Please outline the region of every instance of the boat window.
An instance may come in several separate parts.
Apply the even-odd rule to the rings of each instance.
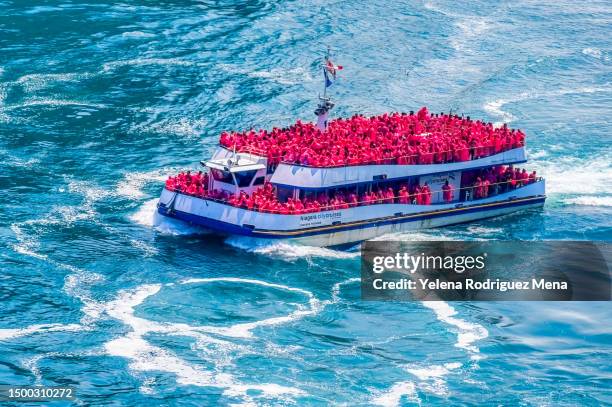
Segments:
[[[281,202],[286,202],[288,198],[292,197],[293,195],[294,188],[280,186],[277,188],[277,192],[278,200]]]
[[[255,186],[259,185],[263,185],[265,181],[265,176],[261,176],[256,178],[253,184]]]
[[[252,170],[250,171],[246,171],[236,172],[235,175],[237,183],[239,187],[246,187],[250,186],[251,182],[257,171],[258,170]]]
[[[233,178],[230,172],[216,169],[211,169],[212,175],[214,179],[215,180],[221,182],[230,184],[234,184]]]

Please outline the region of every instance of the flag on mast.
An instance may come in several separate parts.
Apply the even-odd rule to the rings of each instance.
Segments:
[[[330,87],[336,79],[336,75],[337,71],[342,70],[343,66],[339,65],[335,65],[327,56],[325,59],[325,64],[323,68],[324,75],[325,79],[325,88]]]

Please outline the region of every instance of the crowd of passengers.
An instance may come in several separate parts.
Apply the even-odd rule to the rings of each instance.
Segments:
[[[499,193],[503,193],[534,182],[538,179],[536,171],[528,173],[526,169],[515,168],[511,165],[509,166],[498,166],[480,170],[473,173],[468,179],[462,180],[465,186],[464,190],[470,195],[465,199],[480,199],[495,195]]]
[[[351,165],[386,164],[435,164],[464,161],[484,157],[514,148],[524,146],[525,136],[522,131],[508,128],[505,124],[498,128],[489,123],[449,114],[430,114],[424,106],[419,112],[385,114],[369,117],[355,115],[350,118],[331,120],[325,132],[321,132],[314,124],[298,121],[288,128],[239,132],[223,132],[220,137],[220,144],[228,149],[267,156],[270,166],[283,162],[314,167],[329,167]]]
[[[356,189],[338,190],[332,194],[323,191],[303,199],[288,198],[286,202],[280,202],[275,188],[269,181],[249,195],[244,191],[237,195],[229,195],[226,191],[208,190],[208,174],[200,172],[193,174],[181,171],[176,177],[169,177],[166,183],[166,189],[204,198],[208,198],[223,201],[230,205],[256,211],[286,214],[297,214],[342,209],[359,206],[389,203],[428,205],[432,203],[432,191],[428,183],[413,185],[406,183],[393,186],[378,186],[357,196]],[[449,203],[459,199],[481,199],[501,193],[535,182],[537,178],[535,170],[530,174],[524,169],[515,168],[511,166],[498,166],[473,172],[468,178],[462,181],[464,195],[460,195],[461,191],[457,191],[448,181],[441,187],[442,202]]]

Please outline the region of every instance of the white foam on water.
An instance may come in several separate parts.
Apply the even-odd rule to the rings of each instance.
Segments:
[[[247,71],[247,75],[256,78],[262,78],[269,79],[280,84],[287,85],[294,85],[312,81],[313,79],[309,72],[305,69],[301,67],[289,69],[279,68],[273,68],[269,70],[261,71]]]
[[[595,156],[585,159],[568,156],[558,158],[553,161],[542,161],[536,160],[531,163],[530,167],[537,171],[538,175],[544,176],[546,180],[547,194],[553,194],[606,196],[612,189],[612,157],[609,153],[604,155]]]
[[[416,377],[417,381],[416,386],[413,381],[404,381],[394,384],[389,391],[378,396],[373,400],[374,404],[394,406],[399,405],[401,397],[405,394],[416,396],[416,388],[441,396],[447,396],[449,393],[445,377],[454,370],[461,368],[462,364],[457,362],[440,365],[404,366],[405,370]],[[489,336],[488,332],[483,326],[458,318],[456,310],[447,303],[442,301],[426,301],[421,303],[426,307],[433,310],[438,320],[453,327],[457,335],[456,347],[467,350],[471,360],[476,361],[482,359],[479,348],[474,343]]]
[[[97,103],[93,103],[84,101],[72,100],[53,99],[39,98],[34,98],[22,103],[14,104],[10,105],[6,105],[2,108],[8,111],[18,109],[33,107],[45,106],[52,107],[75,106],[88,107],[96,109],[102,109],[106,108],[106,105]]]
[[[232,384],[230,379],[222,375],[213,378],[212,374],[188,363],[179,358],[170,352],[151,344],[142,337],[149,332],[162,332],[169,333],[183,330],[182,324],[171,324],[165,325],[134,316],[134,308],[147,298],[158,293],[162,286],[161,284],[150,284],[140,286],[133,290],[125,290],[120,292],[116,299],[106,304],[105,311],[108,315],[120,321],[132,329],[128,334],[105,343],[104,348],[109,355],[123,357],[130,360],[130,369],[137,372],[158,371],[163,371],[175,374],[178,383],[186,385],[210,386],[222,383],[226,385]]]
[[[121,34],[123,38],[130,39],[142,39],[155,37],[155,35],[151,33],[147,33],[140,31],[131,31],[129,32],[125,32]]]
[[[342,286],[355,283],[360,283],[362,279],[358,278],[349,278],[349,279],[336,283],[332,288],[332,303],[336,303],[340,301],[340,297],[339,296],[341,289]]]
[[[400,405],[402,397],[407,397],[408,400],[420,404],[420,400],[416,392],[416,385],[411,381],[402,381],[396,383],[387,391],[378,393],[375,397],[371,399],[371,404],[388,407],[392,407]]]
[[[81,309],[84,315],[80,322],[85,326],[89,326],[94,322],[99,319],[103,311],[103,305],[97,301],[93,299],[88,289],[92,285],[97,284],[104,281],[104,277],[99,274],[82,270],[70,265],[59,264],[56,262],[53,263],[72,272],[65,277],[63,289],[67,294],[80,300],[83,305]]]
[[[452,326],[457,334],[457,341],[455,346],[467,350],[474,361],[482,358],[479,354],[480,350],[474,343],[488,337],[488,331],[481,325],[463,320],[457,317],[457,311],[447,303],[443,301],[423,301],[422,305],[434,311],[438,320]]]
[[[486,32],[492,28],[491,22],[486,18],[478,16],[470,16],[467,18],[463,18],[455,23],[458,32],[450,37],[450,44],[456,51],[461,52],[471,51],[473,45],[476,39],[483,36]]]
[[[49,12],[63,11],[64,9],[60,7],[48,6],[36,6],[24,11],[24,14],[36,14],[40,13]]]
[[[157,226],[161,220],[157,210],[158,197],[147,201],[139,207],[137,211],[130,215],[129,214],[129,219],[133,222],[144,226],[151,227]]]
[[[349,259],[358,258],[360,254],[356,252],[339,251],[321,247],[308,246],[290,242],[269,240],[262,240],[239,236],[231,236],[224,241],[234,247],[254,253],[273,257],[292,262],[299,259],[321,258],[342,259]]]
[[[30,168],[36,165],[41,163],[42,159],[46,156],[46,152],[42,151],[37,153],[35,157],[29,156],[28,158],[24,158],[11,155],[7,150],[1,149],[0,152],[0,158],[4,165],[16,167],[21,168]],[[1,99],[0,101],[0,109],[1,107]]]
[[[196,62],[178,58],[135,58],[137,59],[123,60],[113,61],[105,63],[102,68],[102,72],[109,72],[121,67],[130,66],[137,66],[158,65],[162,66],[166,65],[175,66],[195,66],[199,64]]]
[[[224,340],[208,336],[203,333],[213,333],[235,337],[248,338],[252,336],[250,330],[258,326],[282,323],[296,318],[295,312],[291,314],[289,319],[272,318],[248,324],[238,324],[231,327],[193,326],[182,323],[160,323],[135,316],[135,307],[141,304],[149,297],[158,294],[163,284],[144,284],[132,290],[122,290],[116,299],[106,304],[105,311],[108,315],[120,321],[131,328],[131,332],[122,337],[111,340],[104,345],[107,354],[130,359],[129,366],[133,372],[151,372],[160,371],[174,374],[178,383],[184,385],[209,386],[224,388],[223,394],[232,397],[241,397],[245,401],[250,402],[254,399],[274,399],[292,402],[291,397],[305,394],[302,390],[273,383],[246,384],[235,380],[231,374],[219,371],[218,367],[229,364],[225,358],[219,358],[219,353],[223,354],[225,350],[242,350],[240,346]],[[161,333],[169,335],[186,336],[196,339],[196,350],[214,345],[214,349],[207,351],[207,359],[216,366],[215,370],[209,371],[185,361],[169,351],[149,343],[143,336],[149,333]],[[180,284],[193,284],[220,281],[253,284],[300,293],[309,298],[309,303],[314,310],[312,293],[302,289],[256,280],[220,277],[207,279],[185,279]],[[146,392],[153,391],[146,378],[142,390]],[[258,395],[249,394],[251,390],[260,391]]]
[[[157,231],[163,234],[176,236],[183,235],[193,235],[210,233],[210,231],[199,227],[193,226],[179,220],[170,218],[160,215],[157,210],[158,197],[144,202],[133,214],[129,215],[129,219],[133,222],[148,227],[153,228]]]
[[[14,251],[18,253],[42,260],[48,260],[48,256],[37,252],[40,247],[38,237],[46,227],[60,225],[63,223],[58,219],[54,219],[51,215],[47,215],[41,218],[28,220],[22,222],[11,224],[10,228],[15,236],[17,243],[12,246]],[[31,233],[27,232],[31,229]]]
[[[582,54],[590,56],[597,59],[601,59],[603,54],[601,50],[599,48],[591,47],[587,47],[582,50]]]
[[[492,115],[500,118],[501,120],[494,123],[497,128],[501,124],[513,122],[516,118],[514,115],[506,111],[502,110],[502,106],[503,106],[511,101],[504,99],[498,99],[493,101],[487,102],[483,107],[485,111]]]
[[[425,230],[411,231],[392,233],[379,236],[370,240],[377,241],[404,241],[408,242],[415,241],[413,242],[436,241],[451,241],[456,240],[447,234],[443,234],[440,230],[433,229],[431,230]]]
[[[535,151],[533,152],[529,151],[528,154],[528,158],[531,159],[538,160],[536,159],[544,158],[548,156],[548,152],[544,150],[539,150],[541,151]]]
[[[38,366],[41,360],[48,358],[58,357],[65,358],[81,358],[89,356],[100,356],[103,354],[97,350],[92,350],[90,351],[78,352],[74,353],[56,352],[48,352],[40,354],[40,353],[30,358],[26,359],[22,362],[22,366],[30,371],[34,375],[36,380],[34,385],[44,385],[42,372]]]
[[[27,92],[34,92],[45,88],[57,82],[76,82],[91,77],[91,73],[38,73],[36,74],[30,74],[24,75],[18,78],[15,83],[21,86]]]
[[[4,341],[16,338],[40,333],[72,331],[79,331],[84,328],[79,324],[62,324],[56,323],[54,324],[37,324],[29,326],[25,328],[14,328],[0,329],[0,340],[4,340]]]
[[[159,253],[158,249],[156,247],[152,246],[141,240],[131,239],[129,241],[132,246],[136,248],[141,250],[143,253],[144,257],[150,257],[155,255]]]
[[[139,386],[139,390],[142,394],[149,395],[154,394],[154,391],[152,387],[156,382],[155,378],[147,378],[142,381],[140,388]]]
[[[223,393],[224,395],[233,396],[240,396],[247,393],[250,390],[258,390],[269,396],[293,395],[295,396],[304,395],[305,392],[296,388],[283,386],[272,383],[267,384],[236,384],[229,386]]]
[[[407,371],[414,375],[420,380],[425,380],[433,378],[437,378],[442,377],[448,374],[452,370],[460,368],[462,366],[461,363],[454,362],[441,365],[431,365],[425,366],[421,368],[406,368]]]
[[[26,234],[28,233],[23,229],[37,224],[36,220],[31,220],[13,224],[10,227],[17,241],[17,243],[12,246],[14,251],[21,254],[39,259],[40,260],[46,260],[48,256],[36,252],[40,245],[35,235]]]
[[[80,329],[89,329],[92,322],[98,319],[101,313],[101,305],[92,299],[87,287],[105,280],[102,275],[84,270],[74,266],[53,259],[46,255],[37,252],[40,246],[38,238],[48,230],[56,228],[65,228],[78,221],[95,219],[96,213],[94,208],[95,202],[107,196],[108,192],[94,187],[86,182],[70,181],[67,188],[70,193],[83,195],[83,201],[80,205],[56,207],[41,218],[28,220],[23,222],[12,224],[11,228],[17,241],[13,248],[16,252],[47,262],[58,268],[70,272],[65,276],[63,289],[67,294],[80,300],[83,304],[82,310],[84,315],[81,321]]]
[[[147,194],[141,189],[149,183],[154,182],[164,182],[171,170],[161,169],[147,172],[130,172],[125,174],[123,179],[118,182],[116,190],[117,195],[136,200],[147,196]]]
[[[132,332],[123,337],[110,341],[105,344],[105,348],[109,355],[123,357],[131,360],[129,367],[134,371],[142,372],[153,371],[162,371],[172,373],[176,376],[177,383],[187,385],[224,387],[232,384],[230,377],[220,374],[214,375],[188,363],[177,357],[170,352],[158,347],[152,345],[141,337],[136,333]]]
[[[217,282],[229,282],[233,283],[258,285],[266,287],[298,293],[308,298],[308,308],[298,304],[295,311],[285,316],[275,317],[265,319],[253,322],[237,324],[229,327],[209,327],[207,326],[197,327],[197,330],[226,336],[244,338],[251,338],[253,335],[251,331],[258,327],[284,324],[298,320],[308,316],[314,315],[321,311],[325,303],[316,299],[311,292],[303,289],[291,287],[285,285],[266,282],[261,280],[227,277],[218,277],[216,278],[195,278],[182,281],[181,284],[197,284]]]
[[[493,123],[497,126],[517,120],[513,114],[502,109],[506,104],[519,102],[527,100],[540,99],[550,99],[562,96],[576,94],[606,93],[612,91],[612,86],[608,84],[601,86],[585,86],[574,88],[567,88],[549,91],[548,90],[536,91],[528,91],[522,92],[512,97],[506,98],[502,98],[487,102],[483,106],[484,110],[492,115],[501,119],[500,121]]]
[[[500,234],[504,232],[504,228],[495,228],[482,226],[470,225],[467,229],[469,233],[474,235],[478,237],[488,236],[492,235],[496,235]]]
[[[289,68],[278,67],[267,70],[258,70],[243,68],[239,66],[227,64],[219,64],[218,67],[226,72],[235,73],[248,76],[252,78],[260,78],[267,79],[274,82],[285,85],[291,85],[300,84],[313,81],[314,80],[309,71],[303,67]]]
[[[0,123],[6,123],[10,122],[10,117],[4,113],[4,108],[5,104],[4,102],[7,96],[8,87],[7,83],[0,83]],[[2,73],[1,71],[0,74]]]
[[[165,119],[161,121],[133,127],[135,131],[143,131],[152,132],[160,134],[170,134],[178,136],[188,140],[197,139],[204,131],[208,123],[207,119],[201,118],[196,120],[183,117],[178,118],[173,118]]]
[[[440,396],[447,396],[449,393],[445,377],[453,371],[461,367],[463,364],[456,362],[440,365],[431,365],[420,367],[406,367],[406,370],[418,378],[418,387],[423,390]]]
[[[68,192],[70,193],[82,195],[84,199],[80,206],[62,207],[57,208],[57,212],[62,214],[64,221],[70,224],[77,220],[94,219],[97,214],[94,207],[97,202],[113,195],[108,191],[98,187],[91,183],[86,181],[69,180],[68,185]]]
[[[575,205],[589,206],[600,207],[612,207],[612,196],[578,196],[578,197],[566,199],[563,200],[565,203]]]

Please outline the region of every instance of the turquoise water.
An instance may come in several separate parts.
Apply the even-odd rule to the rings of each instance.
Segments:
[[[75,385],[81,405],[343,404],[348,405],[599,405],[612,403],[612,315],[609,303],[373,303],[359,301],[357,253],[279,244],[255,246],[245,240],[195,236],[189,226],[154,220],[155,201],[166,175],[195,164],[213,151],[220,130],[287,124],[298,118],[311,120],[322,81],[316,67],[325,45],[331,44],[344,71],[333,88],[337,115],[415,110],[425,104],[433,111],[452,110],[521,128],[527,133],[531,168],[547,178],[549,198],[544,208],[462,226],[393,236],[397,239],[548,239],[611,240],[612,14],[609,2],[356,2],[206,2],[186,1],[107,3],[0,1],[0,220],[1,254],[0,384]]]

